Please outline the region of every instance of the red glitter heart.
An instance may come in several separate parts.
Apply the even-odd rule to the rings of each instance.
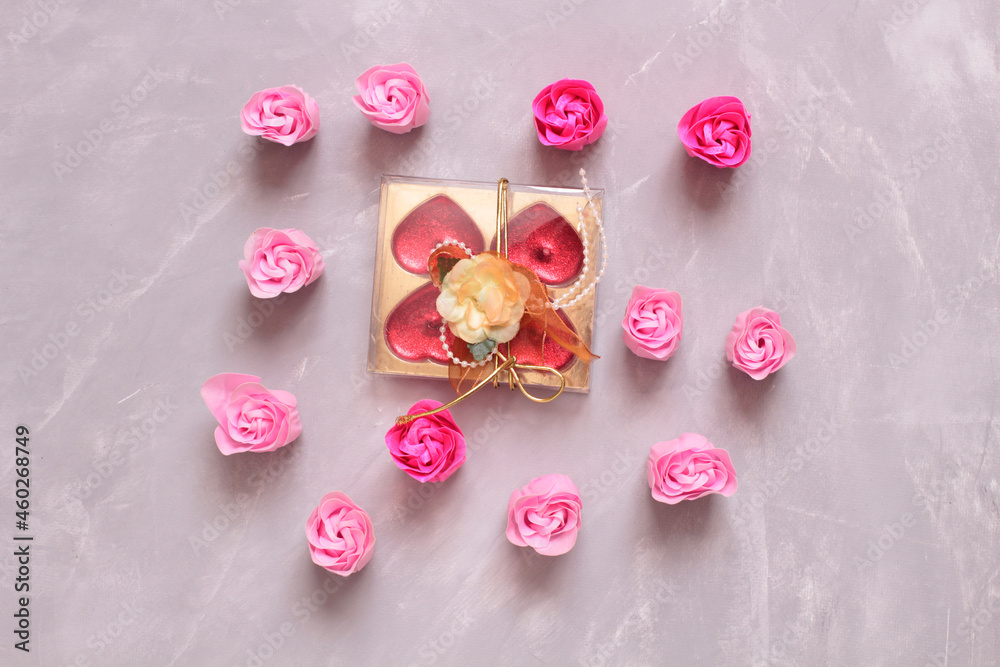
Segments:
[[[436,300],[441,291],[431,282],[409,293],[390,313],[385,322],[384,333],[387,344],[394,354],[405,361],[416,362],[430,361],[442,364],[450,363],[439,338],[442,318],[436,309]],[[450,348],[455,345],[456,338],[447,327],[445,332],[447,342]]]
[[[544,348],[542,331],[539,325],[533,321],[524,321],[517,335],[510,343],[510,352],[522,364],[545,366],[561,371],[570,365],[575,358],[573,353],[559,345],[550,337],[544,338]],[[575,332],[575,327],[562,310],[555,311],[566,325]],[[538,355],[541,349],[543,354]]]
[[[431,282],[408,294],[390,313],[385,322],[384,333],[388,346],[396,356],[406,361],[419,362],[429,361],[445,365],[451,363],[439,340],[442,319],[436,308],[436,300],[440,291]],[[533,365],[545,365],[562,371],[574,361],[574,354],[559,345],[550,337],[544,340],[544,349],[541,356],[538,352],[543,346],[542,330],[535,322],[524,322],[518,334],[510,343],[510,351],[521,363]],[[457,344],[464,344],[455,337],[449,329],[445,327],[446,343],[452,348]],[[571,329],[575,329],[571,321],[560,309],[556,313]]]
[[[583,243],[578,233],[566,219],[547,203],[539,202],[524,209],[507,221],[508,257],[512,262],[526,267],[534,271],[542,283],[553,286],[567,285],[579,274],[583,266]],[[490,248],[496,249],[496,238]]]
[[[474,255],[483,251],[485,243],[481,232],[472,219],[455,201],[444,195],[436,195],[416,207],[406,215],[394,231],[391,244],[393,254],[400,267],[414,274],[427,274],[427,262],[431,253],[438,244],[448,240],[462,242]]]

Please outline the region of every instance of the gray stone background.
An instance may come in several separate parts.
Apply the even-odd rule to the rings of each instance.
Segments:
[[[2,464],[0,663],[15,665],[993,665],[1000,661],[998,342],[1000,225],[997,220],[1000,10],[994,0],[698,0],[689,3],[540,0],[535,2],[178,0],[159,2],[9,0],[0,11],[3,289]],[[483,392],[454,410],[471,443],[466,467],[442,485],[422,487],[393,466],[381,439],[395,417],[420,398],[449,396],[442,383],[365,375],[379,177],[382,173],[571,186],[581,165],[605,192],[611,263],[600,289],[592,391],[538,407],[509,392]],[[214,420],[198,396],[202,381],[221,371],[250,372],[298,396],[305,434],[276,454],[223,457],[213,443]],[[514,548],[503,537],[507,497],[531,477],[552,472],[570,474],[584,492],[584,523],[576,549],[557,559]],[[260,317],[237,265],[245,239],[257,226],[300,227],[320,243],[329,266],[325,277]],[[651,443],[696,431],[731,452],[741,485],[737,494],[668,507],[650,499],[643,466]],[[362,573],[342,581],[310,563],[302,526],[319,497],[342,489],[372,514],[377,532],[376,556]],[[576,155],[540,146],[534,136],[529,105],[538,89],[562,77],[588,78],[603,97],[612,123],[601,141]],[[738,170],[720,171],[684,155],[674,129],[684,111],[706,97],[738,94],[753,115],[754,158]],[[406,137],[372,129],[351,103],[354,77],[372,64],[412,62],[431,91],[432,121]],[[664,364],[637,359],[620,342],[619,320],[634,283],[674,289],[684,297],[685,333],[678,355]],[[775,376],[758,383],[725,366],[723,343],[736,313],[760,303],[779,310],[798,343],[798,356]],[[320,102],[323,126],[315,140],[295,147],[263,146],[241,132],[237,114],[254,90],[299,84]],[[14,429],[20,423],[31,429],[31,653],[14,651]]]

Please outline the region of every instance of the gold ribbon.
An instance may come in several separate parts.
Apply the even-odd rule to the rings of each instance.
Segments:
[[[516,357],[510,354],[510,344],[506,342],[507,354],[501,353],[499,343],[494,351],[494,369],[488,376],[480,379],[470,388],[450,402],[432,410],[416,414],[399,416],[395,422],[400,425],[409,423],[419,418],[432,415],[447,410],[473,394],[490,382],[495,387],[499,386],[501,375],[506,372],[508,386],[512,392],[516,386],[526,398],[536,403],[548,403],[559,397],[564,391],[566,384],[566,378],[559,370],[550,367],[518,363]],[[508,260],[508,242],[507,231],[508,209],[508,180],[502,177],[498,182],[497,205],[497,253]],[[526,389],[518,371],[530,371],[555,375],[559,380],[559,387],[555,393],[545,397],[536,396]],[[457,378],[450,372],[453,384],[459,389],[467,379],[468,372],[460,371],[463,375]],[[584,345],[578,355],[588,361],[593,357]],[[451,367],[461,366],[452,362]]]

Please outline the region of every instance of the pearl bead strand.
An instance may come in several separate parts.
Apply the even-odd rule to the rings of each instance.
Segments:
[[[580,174],[587,203],[585,207],[578,204],[577,209],[580,230],[582,237],[584,252],[583,268],[579,279],[571,286],[568,292],[546,305],[552,309],[572,307],[588,294],[593,291],[605,274],[607,261],[607,246],[602,219],[594,203],[592,193],[589,187],[585,170],[581,168]],[[584,218],[584,208],[591,208],[601,245],[601,266],[595,278],[585,286],[581,292],[571,299],[570,298],[586,281],[589,269],[589,238]]]
[[[446,341],[446,323],[442,323],[439,332],[440,332],[439,339],[442,345],[442,348],[452,362],[466,368],[476,367],[480,367],[491,361],[495,355],[496,348],[483,360],[480,362],[473,363],[458,359],[453,353]],[[434,251],[446,245],[451,245],[459,247],[464,251],[469,258],[473,258],[474,254],[462,243],[454,240],[446,239],[445,241],[437,244],[434,249]]]

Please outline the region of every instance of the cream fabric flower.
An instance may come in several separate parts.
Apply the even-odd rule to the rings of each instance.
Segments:
[[[441,286],[441,292],[436,301],[437,309],[453,333],[467,343],[476,344],[490,339],[498,343],[508,342],[517,335],[524,310],[524,303],[530,293],[530,284],[527,278],[512,269],[509,263],[492,254],[482,253],[471,259],[462,259],[448,272]]]

